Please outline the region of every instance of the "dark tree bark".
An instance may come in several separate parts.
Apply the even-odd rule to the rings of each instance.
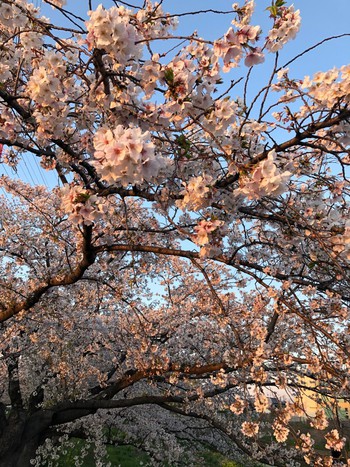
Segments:
[[[0,467],[26,467],[30,466],[30,460],[35,457],[35,453],[39,445],[44,441],[46,433],[52,421],[52,413],[49,411],[39,411],[31,415],[27,412],[23,410],[10,409],[11,411],[6,419],[6,424],[0,439]]]
[[[66,410],[57,413],[51,410],[38,409],[33,413],[29,410],[13,408],[6,418],[5,411],[3,411],[5,417],[1,420],[1,406],[0,408],[0,428],[2,422],[4,427],[2,433],[0,431],[0,467],[29,467],[31,459],[35,458],[37,448],[45,441],[46,437],[51,435],[50,429],[55,426],[69,422],[96,412],[96,409],[74,409]]]
[[[0,467],[26,467],[30,466],[30,460],[35,457],[35,452],[39,445],[45,438],[45,433],[50,425],[52,418],[52,412],[38,409],[43,399],[43,391],[38,388],[29,399],[28,406],[26,409],[23,403],[19,379],[18,368],[19,362],[18,355],[13,354],[8,356],[6,360],[8,376],[8,394],[10,401],[8,413],[4,404],[0,404]]]

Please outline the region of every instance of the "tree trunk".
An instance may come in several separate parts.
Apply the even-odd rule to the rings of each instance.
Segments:
[[[0,467],[29,467],[31,459],[35,458],[35,453],[38,447],[45,438],[45,434],[50,424],[52,416],[51,412],[41,411],[37,412],[29,416],[24,411],[12,410],[7,419],[6,425],[0,438]]]

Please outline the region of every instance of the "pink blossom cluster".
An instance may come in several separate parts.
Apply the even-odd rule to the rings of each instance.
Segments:
[[[314,441],[311,437],[310,433],[306,433],[305,435],[303,432],[300,436],[301,444],[300,448],[302,452],[309,452],[311,449],[314,443]]]
[[[238,29],[250,24],[255,8],[255,0],[245,0],[244,4],[243,5],[237,2],[236,2],[232,4],[232,8],[236,13],[237,17],[232,20],[232,24]]]
[[[166,167],[167,161],[163,156],[156,154],[154,145],[151,141],[151,135],[148,131],[144,132],[138,127],[133,127],[125,128],[120,124],[113,130],[106,128],[100,128],[96,133],[93,142],[95,150],[94,157],[91,163],[95,168],[102,179],[109,183],[119,183],[124,186],[131,184],[139,184],[145,181],[151,182],[157,180],[162,169]]]
[[[146,61],[139,71],[139,76],[147,99],[152,96],[157,86],[165,87],[164,97],[165,101],[161,107],[148,103],[148,108],[154,111],[154,116],[164,124],[172,122],[178,127],[190,116],[203,118],[204,109],[210,108],[214,101],[212,95],[217,83],[220,79],[218,57],[214,54],[213,49],[199,39],[190,43],[183,51],[166,64],[161,64],[159,54],[154,54],[151,60]]]
[[[272,52],[276,52],[282,48],[287,42],[295,38],[300,28],[301,23],[300,10],[295,10],[293,5],[289,7],[282,6],[278,9],[278,13],[274,19],[274,24],[273,28],[269,31],[267,41],[267,46],[268,50]]]
[[[337,429],[334,429],[325,435],[326,442],[326,446],[325,444],[326,449],[332,449],[336,451],[342,451],[343,448],[346,440],[345,438],[341,438]]]
[[[239,107],[236,102],[229,99],[218,99],[213,106],[212,111],[206,116],[205,125],[205,129],[209,134],[211,133],[221,135],[227,130],[236,122],[237,116],[237,112],[239,111]]]
[[[9,3],[5,2],[0,2],[0,19],[1,17],[0,26],[0,30],[2,30],[6,33],[13,29],[22,27],[26,24],[27,20],[25,15],[21,11],[21,9],[16,6],[14,2]],[[23,6],[21,5],[27,2],[18,1],[19,6]]]
[[[123,7],[113,7],[107,10],[100,4],[95,11],[89,11],[90,20],[86,22],[88,32],[87,39],[88,49],[97,48],[105,51],[116,60],[114,67],[125,66],[131,60],[137,60],[141,58],[142,46],[138,43],[142,38],[138,31],[131,21],[132,11]]]
[[[13,138],[20,130],[20,126],[18,122],[12,118],[11,112],[8,109],[4,108],[5,109],[1,109],[0,120],[0,137],[5,138]]]
[[[0,82],[2,83],[6,81],[11,78],[10,66],[9,65],[4,63],[0,63]]]
[[[332,249],[335,255],[341,254],[343,255],[348,259],[350,259],[350,222],[348,219],[343,226],[340,226],[341,231],[342,230],[341,234],[333,236],[331,240],[332,244]]]
[[[103,200],[96,195],[76,185],[66,185],[60,189],[61,205],[62,210],[69,215],[69,218],[73,224],[77,225],[81,224],[90,225],[101,219],[104,214],[104,205]]]
[[[142,34],[144,38],[150,39],[163,36],[169,33],[169,29],[174,29],[177,27],[178,21],[177,17],[173,17],[166,13],[163,9],[160,3],[153,4],[150,0],[146,0],[145,4],[143,8],[137,11],[136,16],[137,25]],[[162,21],[157,20],[158,18],[162,18]]]
[[[26,87],[26,94],[32,100],[34,109],[33,112],[37,125],[37,131],[43,141],[53,134],[55,138],[61,138],[70,131],[70,120],[67,118],[70,110],[70,105],[67,103],[77,98],[81,93],[81,87],[75,78],[66,74],[67,68],[67,63],[61,52],[46,51],[43,55],[39,66],[33,70]]]
[[[218,58],[215,54],[213,48],[209,46],[205,43],[199,40],[191,42],[185,49],[186,53],[192,58],[196,60],[198,64],[200,72],[202,73],[203,79],[205,76],[208,80],[212,80],[215,84],[220,78],[218,60]]]
[[[281,172],[276,163],[276,152],[274,150],[269,152],[267,158],[260,162],[254,170],[247,176],[242,177],[240,183],[240,187],[237,191],[237,193],[241,193],[245,195],[250,199],[258,199],[264,196],[277,196],[286,191],[288,182],[292,174],[288,171]]]
[[[184,197],[181,199],[176,201],[177,206],[184,210],[193,210],[197,211],[206,207],[209,205],[210,199],[211,191],[209,187],[213,179],[210,175],[204,174],[197,177],[193,177],[185,184],[184,182],[185,188],[181,193]]]
[[[252,66],[264,62],[264,56],[260,48],[253,47],[251,44],[255,43],[261,30],[259,26],[246,25],[237,31],[234,31],[232,27],[227,31],[222,40],[215,41],[214,46],[214,51],[216,55],[222,58],[224,63],[223,70],[224,72],[228,72],[232,68],[237,66],[242,57],[244,49],[248,49],[248,54],[246,55],[245,62],[246,66]]]
[[[239,396],[236,396],[234,401],[229,407],[230,411],[237,415],[242,414],[247,405],[246,401],[242,400]]]
[[[328,426],[328,422],[325,411],[322,409],[321,409],[316,410],[316,411],[314,419],[311,421],[310,425],[315,428],[320,430],[324,430]]]
[[[13,74],[17,69],[19,60],[24,68],[26,64],[30,64],[37,51],[43,45],[43,36],[36,26],[33,25],[33,21],[38,15],[38,9],[32,3],[22,0],[18,0],[14,2],[0,2],[0,40],[2,44],[0,52],[0,82],[2,83],[11,78],[10,70]],[[44,25],[48,20],[44,17],[39,18]],[[37,65],[34,61],[31,65]],[[30,18],[26,14],[27,10]]]
[[[301,87],[306,90],[308,94],[314,101],[314,106],[319,107],[327,106],[331,107],[338,104],[338,102],[349,102],[350,90],[350,65],[346,65],[339,68],[334,68],[325,72],[317,72],[311,79],[308,75],[304,79]]]
[[[194,229],[196,233],[194,240],[196,244],[202,246],[208,243],[212,240],[214,234],[225,222],[218,220],[201,220]]]
[[[261,392],[257,392],[255,396],[254,405],[256,412],[261,413],[265,413],[269,406],[269,401],[265,394]]]
[[[147,60],[143,65],[142,69],[142,73],[140,75],[143,90],[145,94],[146,99],[150,99],[152,96],[157,86],[157,83],[159,79],[160,71],[162,67],[158,61],[159,57],[154,55],[151,60]]]
[[[241,430],[244,435],[248,437],[255,437],[259,432],[259,427],[260,429],[259,423],[246,421],[242,423],[242,427]]]
[[[60,102],[63,97],[62,87],[59,79],[52,71],[47,69],[46,67],[41,66],[35,69],[27,85],[27,91],[29,96],[37,103],[43,106],[54,106],[55,104]]]
[[[277,441],[281,443],[286,441],[290,430],[289,429],[284,423],[281,423],[277,418],[273,424],[273,429],[274,435]]]

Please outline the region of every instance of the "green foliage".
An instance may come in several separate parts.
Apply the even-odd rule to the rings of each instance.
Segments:
[[[188,159],[191,157],[190,152],[189,153],[191,146],[190,142],[182,133],[181,135],[177,137],[176,142],[178,144],[182,151],[181,151],[184,156]]]
[[[164,72],[164,78],[167,84],[169,85],[173,85],[174,83],[174,73],[173,69],[169,68],[166,68]]]
[[[272,17],[274,17],[274,18],[280,15],[280,10],[278,10],[286,4],[287,3],[283,0],[275,0],[277,1],[273,1],[271,6],[266,8],[266,10],[270,11]]]

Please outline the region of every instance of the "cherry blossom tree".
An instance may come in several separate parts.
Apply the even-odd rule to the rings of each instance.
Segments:
[[[130,443],[148,451],[153,464],[190,465],[205,444],[230,456],[244,455],[270,465],[332,465],[332,457],[316,452],[310,430],[300,434],[291,422],[293,415],[308,416],[308,428],[326,430],[324,444],[328,450],[343,451],[339,465],[346,465],[347,456],[340,424],[331,427],[322,408],[311,418],[297,394],[310,387],[317,398],[328,397],[337,414],[337,399],[350,399],[349,376],[350,225],[349,220],[350,65],[305,77],[293,76],[280,57],[300,28],[301,13],[283,0],[274,0],[265,13],[270,17],[270,30],[263,32],[252,20],[254,0],[233,4],[230,11],[207,10],[226,19],[226,28],[214,42],[194,33],[182,36],[177,27],[183,16],[206,13],[191,11],[174,16],[166,12],[166,2],[131,5],[120,0],[91,9],[84,18],[70,12],[63,0],[48,1],[63,18],[55,25],[32,4],[22,0],[0,0],[0,138],[2,163],[14,169],[35,156],[43,170],[57,174],[60,183],[49,189],[3,175],[0,180],[2,191],[0,233],[0,318],[1,326],[0,371],[0,466],[44,465],[48,455],[54,460],[74,436],[95,442],[96,456],[103,460],[105,443]],[[253,99],[247,93],[253,70],[268,58],[274,58],[269,78]]]

